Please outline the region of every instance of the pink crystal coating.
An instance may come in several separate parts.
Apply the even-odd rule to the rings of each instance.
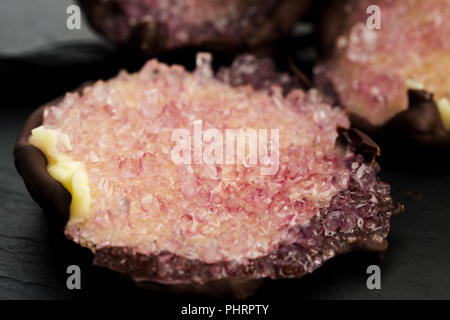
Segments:
[[[334,152],[337,126],[348,127],[348,120],[343,111],[324,104],[316,91],[305,92],[293,89],[286,97],[276,85],[269,91],[256,91],[250,86],[233,87],[215,78],[207,59],[199,59],[197,70],[191,73],[176,65],[170,66],[151,60],[137,74],[122,73],[107,82],[100,81],[84,89],[82,96],[70,92],[59,105],[47,108],[44,117],[44,127],[59,130],[69,136],[72,146],[69,151],[62,144],[58,146],[62,152],[83,163],[87,170],[92,199],[91,214],[85,224],[66,227],[66,234],[77,242],[97,248],[112,246],[125,246],[134,248],[135,252],[145,254],[167,251],[189,259],[197,259],[209,263],[227,260],[241,261],[266,255],[288,240],[290,228],[307,223],[322,208],[328,207],[333,196],[348,187],[350,171]],[[181,127],[192,131],[194,120],[202,120],[204,129],[213,128],[220,130],[244,128],[263,129],[279,129],[279,170],[273,175],[260,175],[260,164],[252,165],[203,164],[177,165],[171,160],[171,151],[175,144],[171,137],[173,130]]]

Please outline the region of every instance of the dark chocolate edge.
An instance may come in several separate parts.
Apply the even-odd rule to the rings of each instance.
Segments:
[[[436,148],[446,148],[450,147],[450,131],[445,128],[436,103],[433,98],[433,94],[424,90],[415,90],[411,89],[407,91],[408,97],[408,109],[401,111],[382,125],[376,126],[372,125],[365,119],[350,113],[351,124],[377,138],[377,141],[385,143],[391,140],[391,144],[408,146]]]

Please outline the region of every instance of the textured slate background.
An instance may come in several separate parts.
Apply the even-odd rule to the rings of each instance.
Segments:
[[[136,59],[130,59],[106,46],[83,25],[82,31],[71,32],[65,29],[65,9],[71,1],[38,1],[29,6],[29,1],[4,0],[0,4],[0,72],[7,85],[1,86],[0,148],[0,299],[67,299],[113,297],[138,297],[151,298],[155,304],[168,298],[137,288],[107,270],[91,266],[92,257],[90,253],[64,239],[59,233],[50,231],[45,215],[31,199],[13,165],[12,150],[17,133],[29,113],[43,103],[77,86],[86,80],[104,78],[114,75],[122,66],[134,71],[143,62]],[[389,249],[382,259],[376,254],[354,254],[337,258],[329,262],[322,268],[300,280],[273,281],[258,291],[249,301],[296,301],[303,299],[429,299],[450,298],[450,161],[432,159],[411,168],[400,168],[384,163],[381,177],[391,185],[394,199],[403,203],[407,209],[404,215],[393,218]],[[82,272],[82,290],[72,292],[66,288],[66,267],[72,264],[80,265]],[[382,289],[371,291],[366,288],[366,267],[372,264],[380,264],[382,273]],[[64,45],[55,45],[62,40]]]

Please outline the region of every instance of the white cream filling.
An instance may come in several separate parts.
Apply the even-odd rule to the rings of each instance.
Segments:
[[[32,130],[32,134],[29,139],[29,143],[42,151],[45,155],[48,162],[47,169],[49,173],[54,179],[58,181],[70,192],[72,199],[70,206],[70,218],[68,224],[78,224],[84,222],[88,216],[90,212],[91,199],[87,172],[82,162],[75,161],[65,154],[59,151],[57,147],[58,142],[63,144],[69,151],[71,148],[70,140],[67,135],[57,130],[49,129],[41,126]]]

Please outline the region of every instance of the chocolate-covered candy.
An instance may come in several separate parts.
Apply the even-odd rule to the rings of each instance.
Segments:
[[[315,67],[315,80],[318,87],[338,104],[349,111],[353,124],[374,136],[380,144],[398,144],[400,137],[404,138],[402,145],[417,146],[445,147],[450,145],[449,131],[450,127],[449,117],[450,106],[449,102],[450,84],[448,73],[450,62],[450,25],[446,22],[450,17],[450,2],[437,0],[425,1],[410,0],[404,1],[393,1],[383,0],[373,1],[365,0],[359,1],[348,0],[344,1],[329,1],[319,24],[319,42],[321,50],[321,62]],[[375,6],[379,8],[381,16],[379,29],[368,25],[369,16],[377,14],[375,10],[367,13],[368,6]]]
[[[97,0],[79,0],[92,26],[105,37],[115,43],[129,47],[142,54],[148,56],[171,50],[193,47],[229,53],[272,45],[276,40],[288,34],[296,19],[301,16],[309,5],[309,0],[287,0],[277,1],[273,0],[215,1],[208,0],[186,1],[172,1],[158,0],[154,1],[114,0],[107,1]]]
[[[369,138],[357,131],[346,129],[350,123],[343,112],[326,104],[317,91],[287,90],[287,96],[281,92],[284,80],[272,87],[264,86],[258,90],[229,78],[225,81],[214,76],[208,64],[207,56],[203,55],[198,58],[199,67],[191,74],[179,66],[169,67],[156,61],[149,62],[140,73],[132,75],[123,73],[108,82],[99,82],[85,89],[82,96],[70,95],[48,109],[43,122],[41,110],[31,116],[18,140],[15,153],[16,164],[27,185],[32,185],[35,200],[45,209],[67,216],[70,198],[58,195],[66,190],[48,175],[45,158],[40,151],[28,144],[31,129],[43,123],[45,128],[57,130],[84,144],[70,144],[63,140],[55,145],[65,163],[80,162],[89,174],[95,209],[80,221],[72,221],[65,228],[66,236],[95,252],[94,263],[125,274],[141,285],[176,291],[244,297],[252,292],[265,278],[298,278],[314,270],[336,255],[359,249],[379,252],[386,249],[391,216],[398,211],[391,198],[389,186],[376,177],[378,167],[373,160],[379,149]],[[280,168],[274,176],[261,177],[251,168],[238,167],[236,179],[231,182],[227,179],[222,181],[226,188],[214,184],[210,171],[197,172],[202,166],[186,171],[165,171],[165,166],[153,168],[158,163],[173,167],[172,163],[160,162],[164,157],[164,149],[149,155],[147,146],[168,145],[155,142],[149,143],[134,135],[138,127],[148,140],[153,136],[164,138],[164,130],[184,122],[182,111],[201,115],[216,125],[232,116],[233,123],[242,121],[285,128],[293,145],[282,144]],[[236,224],[224,224],[224,228],[236,228],[233,233],[216,230],[214,238],[224,242],[205,247],[209,239],[196,245],[190,237],[197,235],[193,216],[202,211],[219,209],[197,219],[197,225],[215,229],[218,223],[206,224],[207,219],[228,217],[237,219]],[[152,235],[159,232],[157,228],[144,232],[153,215],[179,220],[159,228],[169,232],[157,234],[161,249],[157,250],[142,234]],[[283,231],[274,247],[260,248],[265,243],[264,232],[269,232],[261,223],[280,226]],[[242,72],[256,63],[251,59],[245,59],[250,65],[235,64],[228,70],[224,69],[221,74],[242,76]],[[253,241],[248,235],[262,237],[256,246],[249,246],[241,240],[237,246],[226,246],[228,237]],[[179,240],[175,227],[187,225],[186,238],[177,246],[172,243]],[[181,109],[174,103],[154,104],[163,98],[180,99],[187,104]],[[222,196],[211,200],[204,188],[213,183],[215,195]],[[221,108],[204,109],[216,104],[219,96],[224,113],[220,117]],[[251,104],[262,111],[249,117]],[[137,95],[150,87],[156,89],[149,95]],[[197,209],[179,215],[187,206]],[[268,79],[285,79],[280,75],[272,74]],[[286,225],[279,217],[284,217],[294,223]],[[277,228],[267,235],[279,236]],[[162,112],[152,112],[160,105]],[[242,225],[246,225],[245,232],[239,232]],[[106,130],[108,125],[114,125],[113,130]],[[124,148],[114,148],[122,142]],[[286,188],[272,192],[285,184]],[[229,168],[223,167],[220,176]],[[99,162],[103,170],[96,170]],[[246,249],[244,257],[239,249]],[[263,232],[253,232],[260,227]]]

